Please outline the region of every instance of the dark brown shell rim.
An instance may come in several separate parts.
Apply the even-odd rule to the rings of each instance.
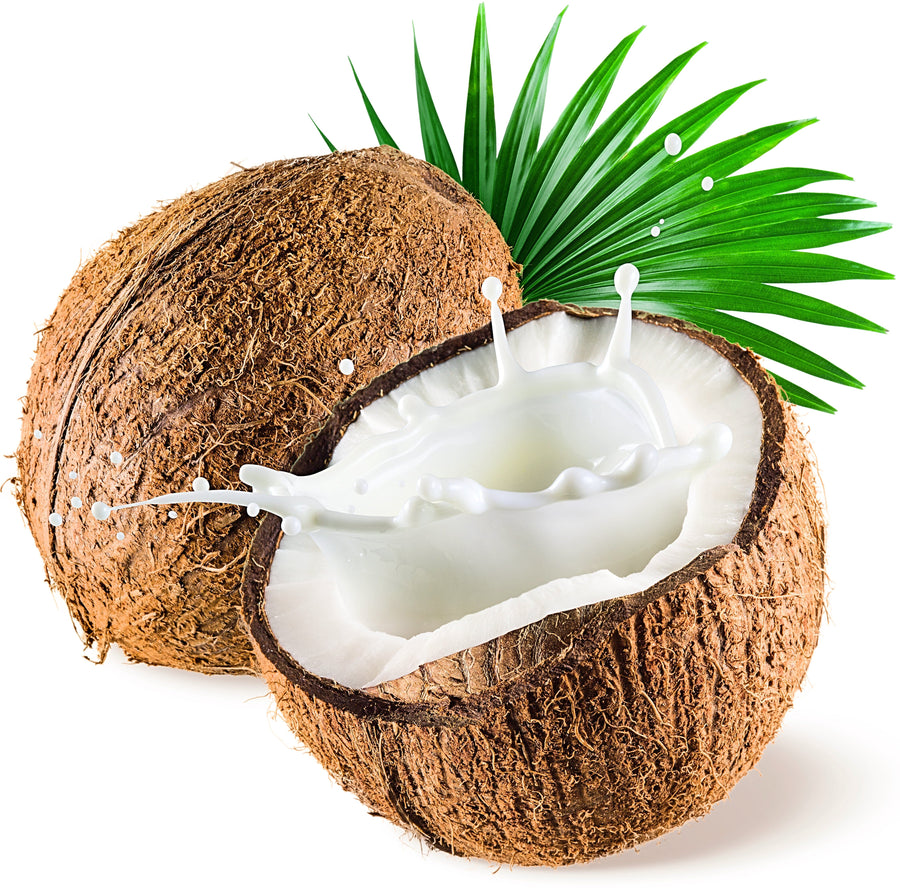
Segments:
[[[736,549],[748,550],[767,519],[785,476],[781,462],[786,432],[779,388],[751,352],[687,323],[664,316],[635,312],[635,320],[667,327],[703,342],[728,360],[756,394],[763,417],[761,456],[750,506],[731,544],[704,551],[686,566],[639,593],[589,606],[594,611],[577,632],[575,643],[589,635],[596,641],[609,634],[615,627],[675,587],[707,572],[720,558]],[[248,630],[265,657],[290,681],[318,700],[362,718],[418,724],[453,725],[478,722],[489,701],[511,682],[521,681],[521,676],[494,687],[444,702],[402,702],[375,697],[362,690],[352,689],[303,669],[279,644],[268,623],[264,605],[270,567],[282,535],[279,516],[268,514],[262,521],[251,546],[242,581],[243,616]],[[293,474],[308,475],[326,467],[339,440],[364,407],[431,367],[492,342],[492,327],[488,324],[470,333],[455,337],[404,362],[342,402],[292,467]],[[589,319],[617,313],[612,309],[583,309],[544,300],[504,314],[507,331],[557,311]],[[546,666],[547,660],[531,668],[532,673]]]

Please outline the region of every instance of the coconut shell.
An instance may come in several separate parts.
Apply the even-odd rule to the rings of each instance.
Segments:
[[[763,415],[762,453],[750,507],[732,543],[705,552],[688,565],[643,592],[554,615],[482,645],[427,664],[412,674],[366,690],[353,690],[307,672],[277,643],[265,616],[265,585],[280,535],[278,518],[267,517],[255,539],[244,580],[244,613],[262,671],[288,724],[333,776],[372,809],[447,852],[516,864],[568,864],[614,853],[646,841],[706,813],[754,765],[777,730],[803,678],[818,637],[824,599],[824,525],[810,455],[789,406],[782,402],[775,384],[752,354],[715,336],[670,319],[637,315],[644,322],[666,325],[708,344],[728,359],[757,394]],[[365,404],[431,365],[491,339],[486,328],[417,357],[343,404],[293,470],[302,475],[323,469],[343,431]],[[556,308],[542,302],[506,316],[507,329]]]
[[[97,522],[88,511],[92,502],[125,503],[186,489],[201,475],[215,488],[235,488],[244,462],[286,469],[339,401],[419,350],[484,324],[489,314],[479,286],[491,274],[504,280],[506,306],[518,304],[517,266],[494,223],[472,196],[438,169],[388,147],[271,163],[241,171],[180,198],[126,230],[79,270],[41,335],[25,402],[22,441],[17,454],[19,500],[56,588],[100,660],[114,642],[132,659],[210,672],[255,670],[253,655],[239,618],[240,572],[258,520],[224,507],[162,509],[148,508],[117,512],[109,522]],[[346,357],[355,363],[352,375],[342,375],[337,364]],[[54,511],[64,519],[57,528],[47,521]]]

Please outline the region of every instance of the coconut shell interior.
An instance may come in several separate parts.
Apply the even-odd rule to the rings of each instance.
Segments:
[[[25,402],[22,440],[17,454],[19,500],[47,567],[48,578],[64,598],[88,645],[95,645],[100,659],[115,642],[133,659],[209,672],[255,671],[254,656],[240,619],[240,571],[259,521],[226,506],[177,508],[172,519],[164,507],[119,511],[110,522],[98,522],[88,513],[91,502],[126,503],[189,488],[194,477],[204,476],[213,488],[238,487],[238,468],[248,462],[286,470],[340,400],[422,349],[485,323],[489,313],[478,289],[486,276],[502,278],[507,308],[518,304],[517,269],[497,228],[475,199],[440,170],[393,149],[381,148],[270,163],[236,173],[173,202],[122,233],[80,269],[42,332]],[[349,377],[338,370],[344,357],[355,362]],[[59,528],[47,521],[54,511],[64,518]],[[115,450],[124,456],[119,466],[109,459]],[[79,510],[69,505],[74,495],[85,503]]]
[[[757,395],[763,416],[761,455],[751,506],[732,543],[706,552],[678,572],[638,594],[556,614],[492,641],[422,666],[412,674],[360,692],[307,672],[277,643],[265,616],[265,585],[281,532],[277,517],[265,518],[255,539],[244,575],[244,614],[261,668],[288,723],[331,773],[373,809],[448,852],[519,864],[565,864],[613,853],[648,840],[708,811],[757,760],[776,732],[802,680],[817,640],[824,599],[824,525],[811,458],[793,415],[755,356],[717,337],[671,319],[637,315],[645,322],[665,325],[703,341],[728,359]],[[488,327],[436,347],[393,370],[343,403],[293,467],[299,475],[325,467],[338,439],[364,406],[431,365],[491,340]],[[561,307],[541,302],[505,316],[508,329]]]

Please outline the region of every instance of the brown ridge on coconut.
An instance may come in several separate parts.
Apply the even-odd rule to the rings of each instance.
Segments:
[[[286,468],[340,400],[421,349],[482,325],[488,313],[478,287],[489,274],[503,278],[509,308],[518,303],[517,269],[498,230],[474,198],[437,168],[388,147],[271,163],[239,172],[176,200],[126,230],[79,270],[42,333],[28,389],[18,461],[18,496],[53,583],[101,660],[114,642],[133,659],[209,672],[254,671],[253,655],[240,621],[239,589],[242,564],[259,521],[223,506],[179,511],[173,520],[161,509],[128,510],[109,522],[96,522],[87,511],[92,501],[131,502],[189,487],[201,475],[215,487],[234,487],[244,462]],[[353,375],[342,375],[337,364],[346,357],[355,362]],[[57,528],[47,521],[54,511],[64,518]],[[119,466],[109,460],[115,450],[124,456]],[[84,502],[80,510],[69,506],[72,496]]]
[[[636,314],[644,322],[667,326],[705,342],[729,360],[757,395],[764,419],[761,455],[751,506],[731,544],[708,550],[684,568],[641,593],[554,615],[493,641],[425,665],[412,674],[360,692],[307,672],[281,647],[268,626],[264,599],[269,567],[280,537],[278,518],[267,517],[255,539],[244,577],[244,614],[263,673],[288,724],[335,778],[376,812],[414,831],[434,846],[456,854],[518,864],[567,864],[613,853],[649,840],[709,811],[758,760],[798,690],[817,640],[824,599],[824,527],[810,455],[790,409],[753,355],[713,335],[670,319]],[[296,464],[294,472],[307,475],[326,466],[336,442],[361,408],[427,367],[491,340],[487,327],[422,354],[345,402]],[[506,316],[507,330],[561,307],[540,302]]]

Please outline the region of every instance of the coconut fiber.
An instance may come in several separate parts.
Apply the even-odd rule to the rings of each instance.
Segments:
[[[214,488],[235,488],[244,462],[286,469],[340,400],[411,355],[458,333],[481,326],[489,314],[478,288],[490,274],[503,279],[507,308],[518,303],[517,269],[494,222],[470,195],[438,169],[387,147],[272,163],[241,171],[175,201],[126,230],[80,269],[41,334],[25,403],[22,442],[17,454],[19,500],[45,561],[49,578],[101,660],[114,642],[132,659],[210,672],[254,670],[254,658],[239,618],[240,572],[258,521],[229,506],[163,508],[149,507],[116,512],[107,523],[92,518],[89,505],[97,500],[116,505],[186,489],[200,475]],[[345,357],[356,367],[349,377],[337,369]],[[64,519],[58,528],[48,522],[54,511]]]

